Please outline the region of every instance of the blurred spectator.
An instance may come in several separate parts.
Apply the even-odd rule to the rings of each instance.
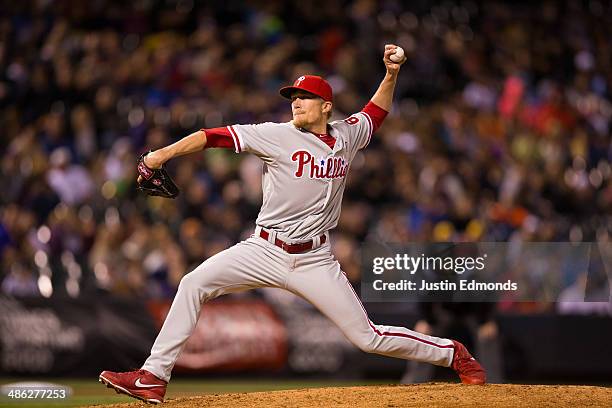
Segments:
[[[50,156],[50,167],[47,177],[48,182],[51,187],[64,203],[69,205],[73,205],[82,203],[89,198],[92,193],[93,185],[89,172],[83,166],[70,164],[71,158],[70,152],[66,147],[61,147],[54,150]]]
[[[18,256],[14,250],[6,251],[4,256],[11,261],[9,266],[7,267],[8,273],[2,282],[2,291],[6,294],[17,296],[35,296],[39,294],[38,286],[30,265],[24,265],[21,260],[15,259]]]

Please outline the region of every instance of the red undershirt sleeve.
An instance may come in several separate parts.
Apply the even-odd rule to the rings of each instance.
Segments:
[[[362,110],[361,112],[369,116],[372,122],[373,130],[372,128],[372,133],[376,132],[376,131],[382,124],[388,113],[388,112],[383,109],[371,101],[369,101]]]
[[[227,127],[219,127],[221,128],[200,129],[206,133],[206,138],[207,140],[205,148],[235,148],[235,140],[233,136]]]

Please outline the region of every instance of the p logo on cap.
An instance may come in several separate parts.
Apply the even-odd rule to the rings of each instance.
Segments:
[[[330,85],[326,80],[319,76],[309,75],[299,76],[292,86],[287,86],[280,89],[279,92],[285,99],[290,99],[293,92],[300,90],[311,93],[321,98],[326,101],[332,101],[333,97],[332,89]]]

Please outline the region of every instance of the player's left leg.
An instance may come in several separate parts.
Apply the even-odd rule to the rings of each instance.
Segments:
[[[330,248],[327,244],[316,250],[296,255],[296,268],[289,276],[287,288],[310,302],[339,327],[350,341],[364,351],[404,359],[430,363],[441,366],[452,367],[457,371],[464,383],[484,383],[484,373],[478,364],[461,344],[452,340],[425,335],[402,327],[387,326],[374,324],[369,318],[365,309],[350,283],[331,254]]]
[[[150,403],[163,402],[167,384],[170,379],[173,367],[183,347],[195,328],[203,304],[223,294],[242,291],[260,287],[282,287],[285,283],[285,277],[289,269],[288,253],[258,237],[252,237],[211,257],[183,277],[164,323],[151,350],[151,354],[144,364],[141,370],[122,372],[105,371],[100,374],[100,381],[118,391]]]

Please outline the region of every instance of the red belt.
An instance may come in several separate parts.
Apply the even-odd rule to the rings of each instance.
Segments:
[[[300,253],[308,251],[312,249],[314,244],[313,239],[302,243],[298,243],[290,244],[276,238],[274,244],[282,249],[288,253],[293,254]],[[261,228],[259,236],[267,241],[269,237],[269,233]],[[324,234],[320,236],[320,242],[322,246],[326,241],[326,235]]]

